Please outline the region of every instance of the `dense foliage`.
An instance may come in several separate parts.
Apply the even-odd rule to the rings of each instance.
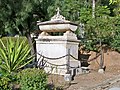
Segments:
[[[11,74],[7,74],[3,75],[0,76],[0,90],[48,90],[49,88],[47,85],[47,75],[43,70],[36,68],[28,68],[23,70],[22,70],[16,73],[15,72]]]
[[[18,73],[18,77],[21,90],[47,90],[47,74],[42,70],[34,68],[33,69],[27,68],[29,69],[22,70],[22,71]]]
[[[49,12],[51,16],[51,11],[54,11],[54,7],[55,8],[58,6],[62,7],[61,8],[61,14],[63,14],[68,19],[77,23],[83,23],[84,25],[84,30],[85,32],[84,37],[81,44],[85,46],[83,47],[88,50],[97,51],[98,53],[100,46],[100,41],[102,45],[110,48],[114,50],[116,50],[120,52],[120,46],[119,42],[120,40],[119,36],[120,28],[119,29],[120,25],[119,17],[120,13],[120,1],[118,0],[95,0],[95,16],[93,19],[92,14],[92,1],[90,0],[67,0],[59,1],[61,0],[56,0],[56,3],[55,1],[54,6],[50,6],[49,11]],[[79,28],[77,31],[78,37],[79,35]],[[64,7],[63,5],[64,3]]]
[[[30,37],[29,36],[31,32],[38,29],[38,28],[36,25],[36,21],[38,20],[43,21],[48,20],[54,15],[56,11],[55,11],[57,7],[60,7],[61,11],[60,13],[64,16],[67,17],[65,18],[79,24],[82,23],[83,23],[85,27],[84,28],[85,34],[83,44],[83,45],[87,47],[84,47],[90,50],[97,50],[97,47],[96,47],[100,40],[101,41],[103,46],[104,44],[111,47],[111,48],[115,50],[120,51],[119,41],[120,39],[119,35],[120,31],[120,23],[119,19],[120,13],[120,0],[31,0],[33,1],[27,0],[4,0],[0,0],[0,9],[1,7],[0,16],[0,33],[1,35],[5,35],[12,34],[12,35],[17,34],[26,35],[29,40],[30,40]],[[95,1],[94,12],[94,19],[92,13],[93,11],[93,1]],[[77,33],[79,37],[79,35],[80,33],[78,28]]]

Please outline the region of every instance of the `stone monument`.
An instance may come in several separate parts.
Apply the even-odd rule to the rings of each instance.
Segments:
[[[79,41],[74,33],[74,31],[76,31],[78,25],[65,19],[66,18],[61,15],[60,16],[60,11],[58,7],[57,12],[57,14],[52,17],[50,21],[40,22],[38,20],[37,24],[42,32],[39,35],[37,40],[36,38],[36,49],[38,54],[37,55],[37,59],[39,62],[43,60],[44,64],[44,69],[48,74],[49,72],[53,74],[65,75],[68,71],[69,68],[70,74],[76,74],[74,75],[81,73],[81,65],[80,61],[76,60],[68,55],[68,53],[70,54],[77,59],[78,59],[78,46],[80,41]],[[52,32],[61,32],[64,34],[61,36],[53,36],[49,34]],[[41,56],[42,54],[42,58]],[[53,57],[53,61],[52,59]],[[45,58],[46,57],[48,58]]]

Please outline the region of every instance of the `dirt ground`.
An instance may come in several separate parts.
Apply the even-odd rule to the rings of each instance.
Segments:
[[[105,53],[104,54],[104,66],[106,66],[105,72],[103,74],[99,73],[98,74],[99,65],[99,61],[100,57],[95,60],[90,62],[89,64],[90,73],[78,75],[74,77],[74,80],[70,82],[69,83],[64,81],[64,77],[63,76],[53,75],[49,75],[49,84],[54,85],[56,86],[54,87],[59,87],[59,88],[58,90],[62,90],[60,88],[64,88],[62,89],[67,90],[107,90],[112,87],[120,87],[120,54],[116,52],[112,51],[110,51]],[[94,52],[90,52],[91,56],[88,58],[90,59],[94,57],[95,57],[95,53]]]

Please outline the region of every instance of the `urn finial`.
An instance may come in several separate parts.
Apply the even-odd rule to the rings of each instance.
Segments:
[[[60,8],[59,7],[56,9],[57,13],[57,14],[52,17],[51,20],[51,21],[54,20],[65,20],[65,16],[64,18],[61,14],[60,16]]]

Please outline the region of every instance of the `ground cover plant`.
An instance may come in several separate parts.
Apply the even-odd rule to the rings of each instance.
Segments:
[[[23,90],[47,90],[47,75],[42,69],[34,68],[27,68],[29,69],[25,69],[18,73],[18,78],[20,86],[20,89]]]

